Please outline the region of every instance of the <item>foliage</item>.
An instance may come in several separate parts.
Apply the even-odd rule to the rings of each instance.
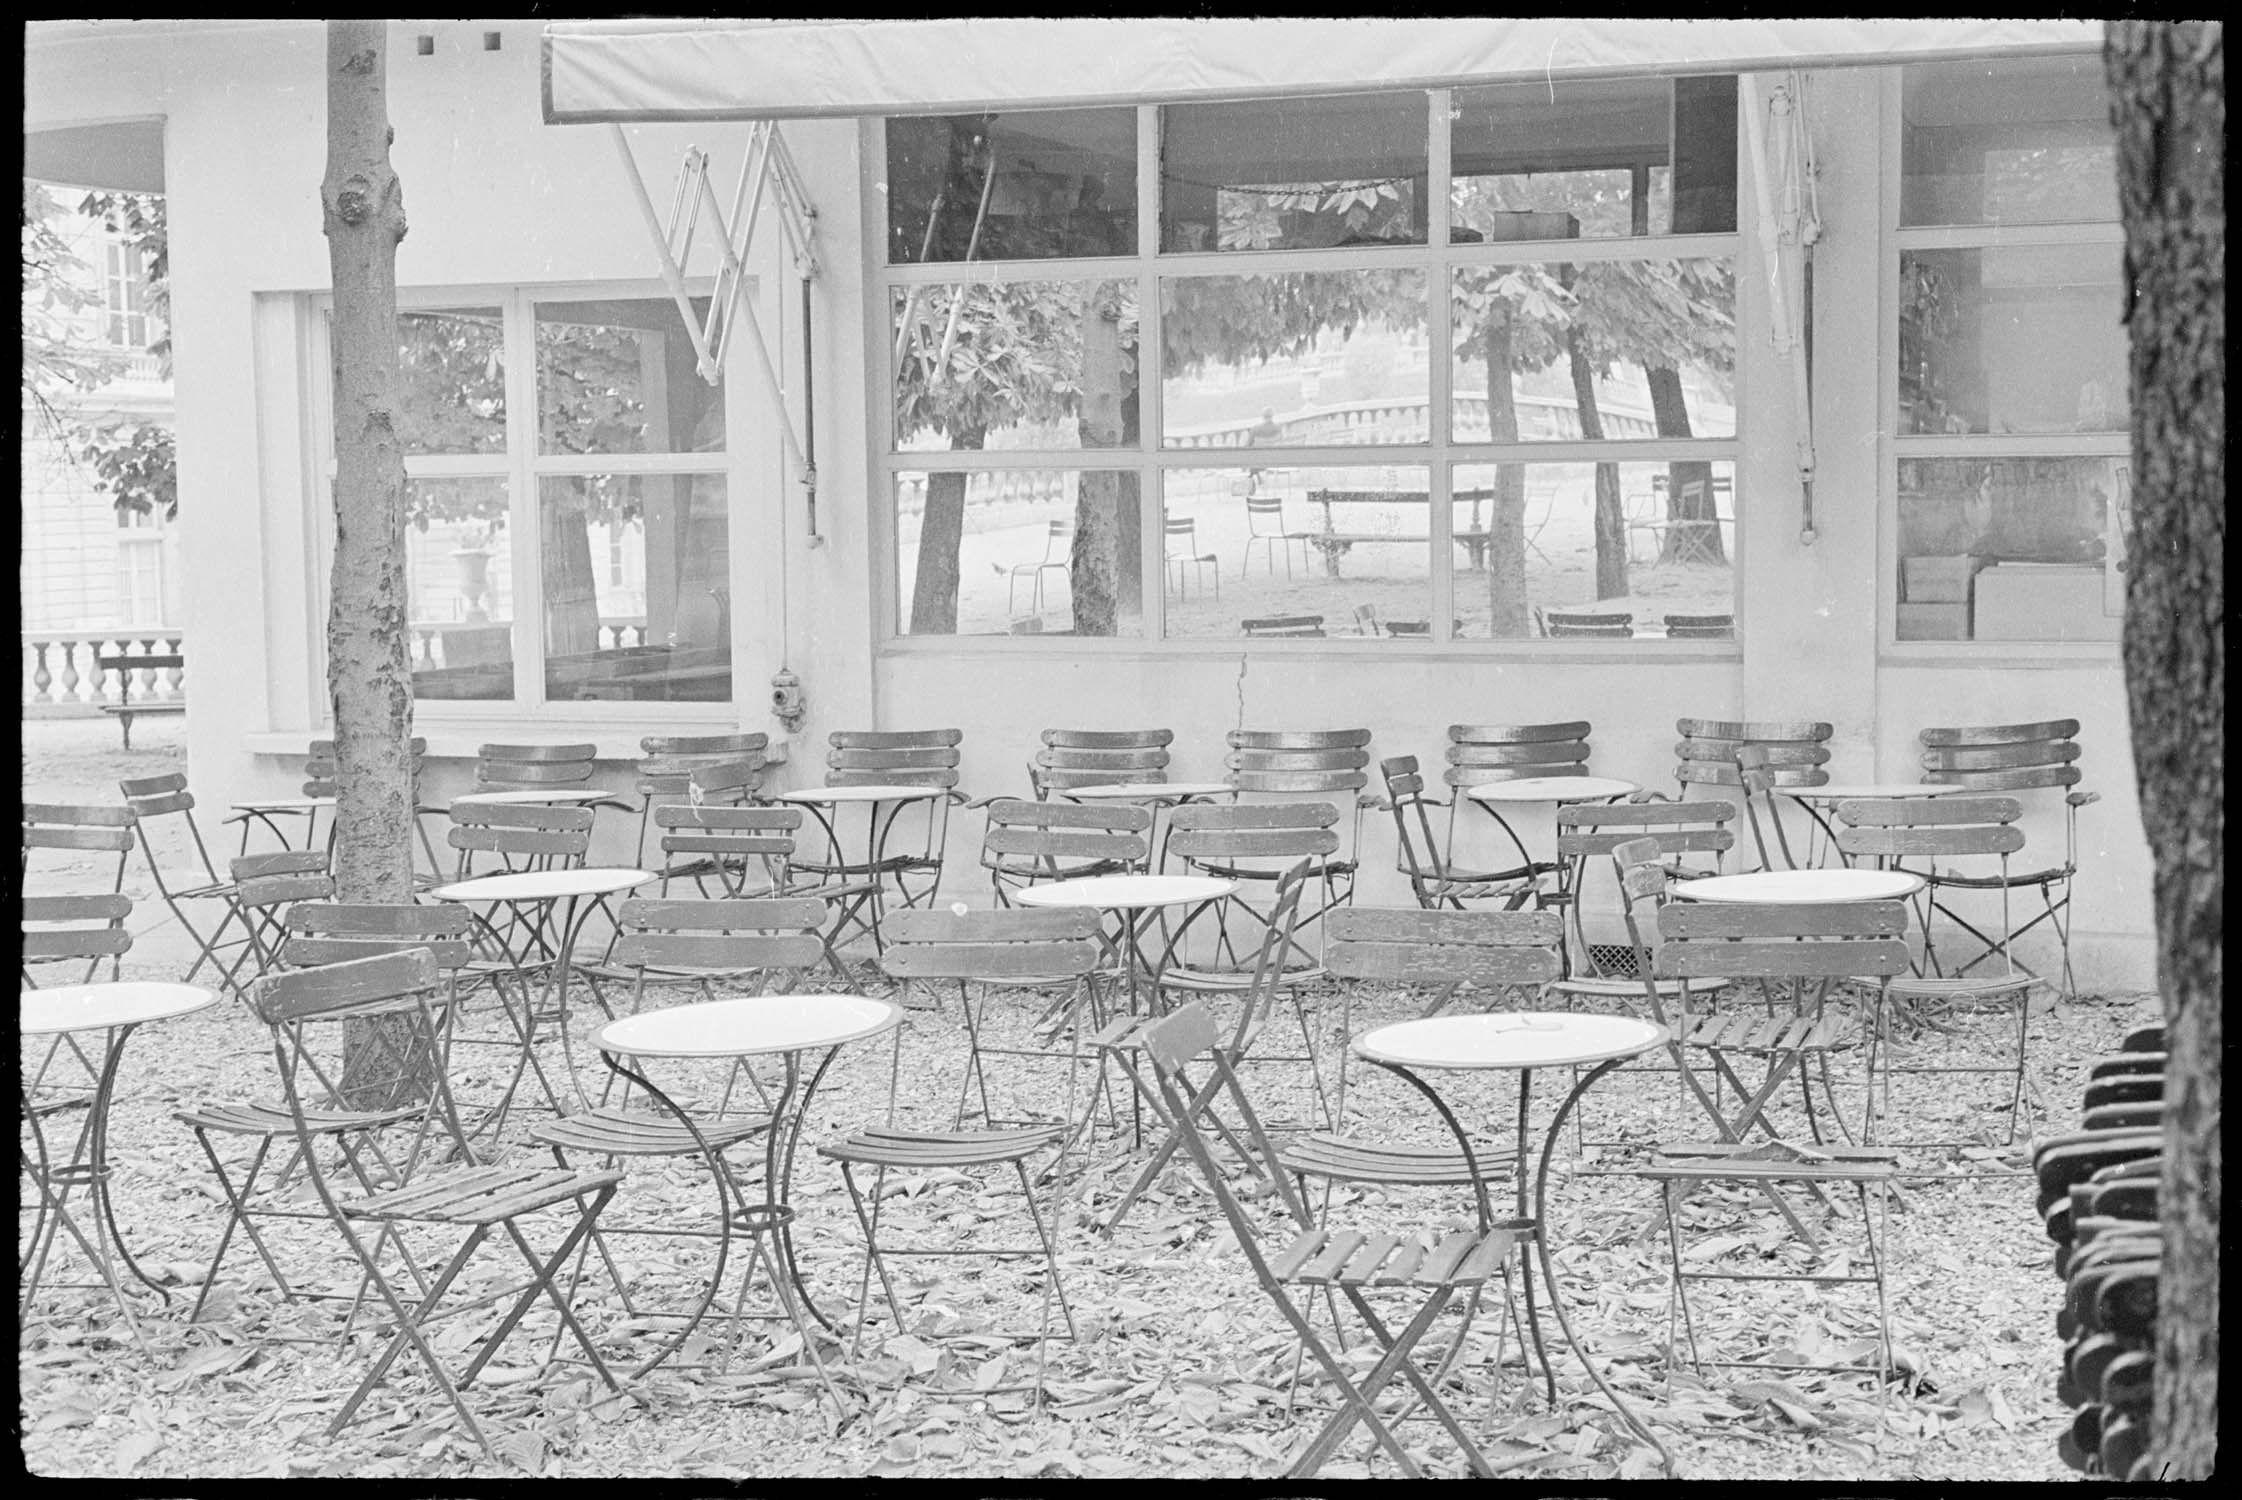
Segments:
[[[177,519],[177,466],[172,432],[166,424],[117,420],[98,424],[79,424],[70,431],[70,451],[77,460],[92,466],[97,486],[111,496],[116,510],[144,515],[160,511],[165,521]]]
[[[906,437],[929,431],[967,447],[979,447],[987,431],[1070,420],[1080,407],[1082,319],[1102,303],[1119,301],[1121,321],[1123,392],[1136,389],[1136,303],[1117,284],[1080,281],[1025,281],[996,284],[915,287],[898,314],[898,356],[895,392],[897,431]]]
[[[1221,250],[1252,250],[1372,242],[1406,243],[1415,237],[1412,185],[1404,178],[1339,182],[1225,187],[1217,192],[1217,244]]]
[[[50,422],[55,418],[50,398],[66,390],[91,390],[115,376],[124,366],[118,353],[85,341],[79,335],[80,314],[101,300],[87,266],[71,249],[53,223],[59,212],[43,185],[24,178],[21,228],[24,294],[23,299],[22,390]]]
[[[171,376],[170,305],[168,283],[168,230],[166,200],[162,194],[99,191],[88,194],[78,205],[78,213],[98,219],[139,256],[144,282],[144,310],[157,334],[146,348],[159,359],[164,379]]]

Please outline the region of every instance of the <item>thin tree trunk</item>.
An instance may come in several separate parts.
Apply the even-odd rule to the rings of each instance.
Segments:
[[[1524,560],[1524,465],[1505,462],[1497,466],[1494,499],[1491,506],[1486,564],[1491,636],[1495,638],[1523,638],[1530,634]],[[1512,328],[1506,307],[1490,317],[1485,336],[1489,420],[1493,442],[1515,441],[1518,436],[1517,414],[1512,386]]]
[[[395,255],[406,228],[400,185],[390,165],[385,73],[386,23],[378,19],[328,22],[328,156],[321,196],[333,283],[335,549],[328,628],[329,674],[337,755],[334,855],[337,895],[342,900],[403,903],[412,900],[413,789],[410,754],[412,695],[402,447],[395,429],[398,377]],[[355,1023],[346,1041],[345,1092],[367,1088],[384,1069],[364,1023]],[[408,1097],[426,1093],[426,1072],[405,1084]]]
[[[1075,634],[1086,636],[1112,636],[1118,633],[1119,605],[1118,550],[1122,475],[1113,470],[1087,470],[1080,475],[1070,565],[1070,593]],[[1086,298],[1082,321],[1082,366],[1078,432],[1086,456],[1112,450],[1121,443],[1121,309],[1116,295],[1094,294]]]
[[[1630,592],[1625,518],[1616,463],[1600,462],[1595,465],[1593,524],[1595,555],[1595,600],[1623,597]],[[1600,442],[1605,436],[1591,368],[1576,328],[1566,329],[1568,363],[1583,440]],[[1563,278],[1568,289],[1573,282],[1569,267]]]
[[[2118,179],[2133,301],[2129,311],[2134,499],[2123,648],[2142,822],[2153,855],[2160,984],[2167,1031],[2157,1346],[2150,1448],[2138,1473],[2158,1481],[2206,1479],[2216,1470],[2219,1380],[2223,886],[2224,537],[2224,130],[2223,29],[2219,22],[2110,22],[2105,57],[2119,146]]]
[[[1660,561],[1672,561],[1678,556],[1725,561],[1725,550],[1718,523],[1718,503],[1713,491],[1713,470],[1709,462],[1675,462],[1668,466],[1666,517],[1669,523],[1688,521],[1709,523],[1684,542],[1682,530],[1670,529],[1661,538]],[[1692,433],[1679,373],[1671,367],[1653,366],[1645,369],[1656,429],[1661,437],[1691,437]]]
[[[940,470],[929,473],[921,521],[909,633],[940,635],[956,633],[960,561],[967,474],[956,470]],[[953,433],[957,450],[979,450],[985,434],[982,429],[961,429]]]

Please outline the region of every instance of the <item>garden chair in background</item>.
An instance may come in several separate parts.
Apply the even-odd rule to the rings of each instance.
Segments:
[[[1078,787],[1122,783],[1165,783],[1174,733],[1167,729],[1105,731],[1048,729],[1041,732],[1042,747],[1029,764],[1030,782],[1038,799]]]
[[[1008,616],[1017,615],[1016,594],[1019,582],[1025,577],[1031,582],[1031,613],[1040,615],[1043,607],[1043,579],[1046,572],[1055,571],[1063,581],[1070,577],[1073,522],[1071,518],[1058,518],[1047,522],[1046,544],[1042,557],[1033,562],[1012,565],[1008,571]]]
[[[197,948],[197,957],[181,980],[189,984],[207,962],[220,977],[220,983],[231,990],[233,968],[222,954],[249,946],[248,936],[227,938],[240,919],[231,882],[217,873],[194,815],[195,799],[182,772],[125,780],[119,785],[152,880],[161,899]],[[170,866],[154,847],[153,830],[174,825],[184,829],[186,848]],[[204,924],[199,926],[189,915],[190,910],[203,910]]]
[[[301,849],[238,857],[230,862],[231,900],[249,940],[226,977],[230,986],[246,994],[245,983],[238,977],[245,967],[250,979],[259,977],[276,963],[285,932],[285,915],[292,904],[299,901],[331,901],[334,894],[334,878],[329,872],[326,849]]]
[[[1746,815],[1761,870],[1798,869],[1799,864],[1790,847],[1781,814],[1781,803],[1792,799],[1777,795],[1778,774],[1768,746],[1756,743],[1739,744],[1735,751],[1738,797]],[[1775,849],[1770,852],[1768,834],[1772,833]]]
[[[1371,801],[1392,813],[1396,832],[1398,869],[1408,877],[1413,895],[1421,908],[1463,910],[1470,901],[1500,901],[1505,910],[1515,910],[1536,899],[1538,879],[1548,868],[1528,862],[1502,871],[1456,866],[1450,860],[1453,820],[1453,802],[1433,802],[1424,795],[1425,782],[1414,755],[1383,759],[1379,766],[1386,794]],[[1444,811],[1443,828],[1436,834],[1430,809],[1438,806]]]
[[[1543,637],[1554,639],[1627,639],[1633,636],[1633,614],[1621,612],[1586,612],[1544,611],[1537,606],[1534,612]]]
[[[1219,561],[1216,553],[1201,550],[1196,538],[1195,521],[1188,517],[1169,516],[1164,524],[1166,542],[1165,568],[1174,574],[1179,598],[1188,596],[1187,578],[1189,570],[1197,569],[1203,585],[1210,572],[1214,582],[1214,596],[1219,599]]]
[[[22,837],[18,879],[21,890],[54,892],[57,885],[121,892],[126,865],[135,843],[134,815],[129,806],[25,803],[21,815]],[[63,873],[63,867],[78,855],[115,854],[115,863],[106,880],[99,883]],[[57,851],[35,858],[35,850]],[[46,868],[34,869],[34,862]]]
[[[1955,796],[1935,798],[1845,800],[1837,804],[1837,848],[1849,858],[1870,857],[1883,869],[1913,869],[1932,882],[1921,904],[1924,973],[1896,975],[1885,988],[1885,1022],[1871,1051],[1872,1106],[1890,1118],[1889,1083],[1892,1074],[2007,1074],[2012,1079],[2003,1113],[2006,1124],[2001,1145],[2013,1144],[2028,1052],[2031,988],[2045,981],[2019,968],[2011,955],[2010,856],[2024,848],[2020,801],[2009,796]],[[1965,879],[1998,889],[1999,923],[1991,935],[1995,939],[1993,972],[1946,974],[1936,948],[1938,883]],[[1955,1062],[1955,1040],[1939,1033],[1945,1016],[1960,1011],[2013,1009],[2017,1018],[2013,1054],[1997,1066]],[[1914,1057],[1902,1062],[1894,1030],[1931,1028],[1934,1035],[1915,1039]],[[1907,1145],[1977,1145],[1975,1139],[1926,1140],[1909,1137]]]
[[[416,735],[409,741],[413,827],[418,848],[428,864],[425,871],[415,870],[415,885],[425,887],[443,882],[443,866],[430,839],[424,819],[432,810],[420,798],[419,781],[425,758],[426,740]],[[335,742],[331,738],[310,741],[301,792],[304,797],[333,802],[339,795],[339,764]],[[318,807],[306,809],[308,815],[301,847],[311,847],[315,840]],[[338,826],[331,820],[324,846],[331,851]],[[287,844],[276,823],[266,825]]]
[[[1932,895],[1942,913],[1986,944],[1986,950],[1955,971],[1964,974],[1994,954],[1993,941],[1954,911],[1955,897],[1966,891],[1991,889],[2036,891],[2043,907],[2011,935],[2011,942],[2047,922],[2060,945],[2063,993],[2068,999],[2077,995],[2070,950],[2072,884],[2079,866],[2076,826],[2079,809],[2100,800],[2097,792],[2077,790],[2082,774],[2078,766],[2077,719],[2023,724],[1931,728],[1921,731],[1923,780],[1997,794],[2061,791],[2064,811],[2064,853],[2061,863],[1992,877],[1933,878]]]
[[[1669,614],[1661,616],[1668,639],[1734,639],[1736,634],[1733,614]]]
[[[1324,629],[1325,617],[1321,615],[1289,615],[1242,619],[1240,623],[1243,634],[1249,638],[1323,638],[1326,633]]]
[[[997,905],[1010,906],[1015,891],[1040,882],[1142,871],[1149,856],[1149,832],[1154,815],[1148,807],[1124,803],[1074,803],[1003,798],[990,800],[979,863],[989,872]]]
[[[1308,543],[1314,533],[1291,530],[1285,526],[1283,497],[1275,494],[1263,495],[1248,493],[1244,499],[1249,531],[1242,552],[1240,578],[1244,577],[1250,568],[1251,549],[1257,543],[1263,546],[1267,571],[1273,577],[1275,556],[1281,550],[1286,559],[1288,580],[1292,577],[1291,548],[1299,547],[1302,573],[1308,572]]]
[[[871,806],[866,856],[858,857],[843,850],[840,818],[813,806],[826,835],[826,850],[807,860],[797,849],[794,870],[828,881],[892,883],[906,908],[932,901],[942,877],[949,811],[968,799],[958,790],[961,730],[944,728],[927,730],[835,731],[830,736],[825,786],[921,786],[942,788],[943,796],[915,802]],[[870,900],[870,927],[875,938],[886,897],[883,893]],[[898,823],[924,831],[908,833],[896,843]]]
[[[1768,787],[1814,787],[1828,784],[1827,762],[1834,726],[1822,721],[1732,721],[1684,718],[1677,720],[1676,777],[1680,798],[1716,798],[1743,805],[1746,795],[1738,762],[1738,750],[1753,745],[1765,750]],[[1771,811],[1773,804],[1764,788],[1759,794]]]
[[[119,892],[82,895],[20,895],[21,957],[23,988],[39,988],[32,971],[33,964],[86,962],[83,974],[68,982],[92,983],[104,958],[109,962],[111,982],[121,977],[121,959],[134,942],[127,925],[134,902]],[[86,1054],[75,1035],[65,1032],[54,1035],[23,1083],[27,1105],[49,1114],[57,1108],[83,1107],[90,1099],[78,1090],[92,1088],[99,1079],[100,1066]],[[47,1088],[46,1079],[56,1055],[66,1049],[78,1060],[84,1081],[70,1085],[70,1096],[58,1104],[34,1098]]]
[[[657,809],[682,803],[694,805],[735,805],[753,799],[759,790],[766,763],[767,733],[690,736],[646,736],[639,741],[644,758],[637,763],[634,791],[643,799],[635,860],[645,868],[647,840]],[[696,784],[693,772],[721,766],[735,772],[719,781],[705,779]]]

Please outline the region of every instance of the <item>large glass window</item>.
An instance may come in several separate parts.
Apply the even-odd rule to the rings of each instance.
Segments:
[[[1733,611],[1737,88],[1732,76],[1273,99],[1040,115],[887,121],[890,209],[880,295],[887,310],[889,437],[883,453],[894,575],[892,633],[1439,642],[1554,637],[1542,614],[1600,607],[1642,615],[1638,640],[1662,639],[1664,610],[1726,619]],[[1009,239],[995,228],[1016,157],[1053,173],[1054,143],[1103,141],[1111,163],[1139,133],[1158,138],[1157,232],[1131,274],[1100,266],[1096,279],[1054,279],[1051,257],[1069,254],[1063,182]],[[1031,118],[1042,144],[1029,153],[1003,130]],[[992,260],[968,277],[929,261]]]
[[[1901,220],[1896,239],[1895,487],[1897,577],[1892,580],[1896,640],[2080,641],[2117,639],[2122,615],[2122,556],[2130,504],[2129,419],[2123,243],[2114,194],[2114,142],[2098,60],[2088,57],[1914,65],[1901,73]]]
[[[407,566],[416,697],[483,702],[730,701],[731,601],[723,390],[704,380],[674,300],[661,296],[548,299],[519,291],[481,301],[401,308],[398,425],[407,458]],[[533,401],[509,402],[510,349],[534,356]]]
[[[893,265],[1135,254],[1136,246],[1136,130],[1134,109],[1104,109],[892,118],[887,123],[887,260]]]

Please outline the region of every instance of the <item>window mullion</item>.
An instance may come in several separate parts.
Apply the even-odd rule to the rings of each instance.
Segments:
[[[545,618],[536,486],[537,391],[533,307],[529,292],[516,289],[502,299],[506,369],[508,507],[513,588],[514,650],[514,700],[519,705],[543,703],[544,643],[540,622]]]

